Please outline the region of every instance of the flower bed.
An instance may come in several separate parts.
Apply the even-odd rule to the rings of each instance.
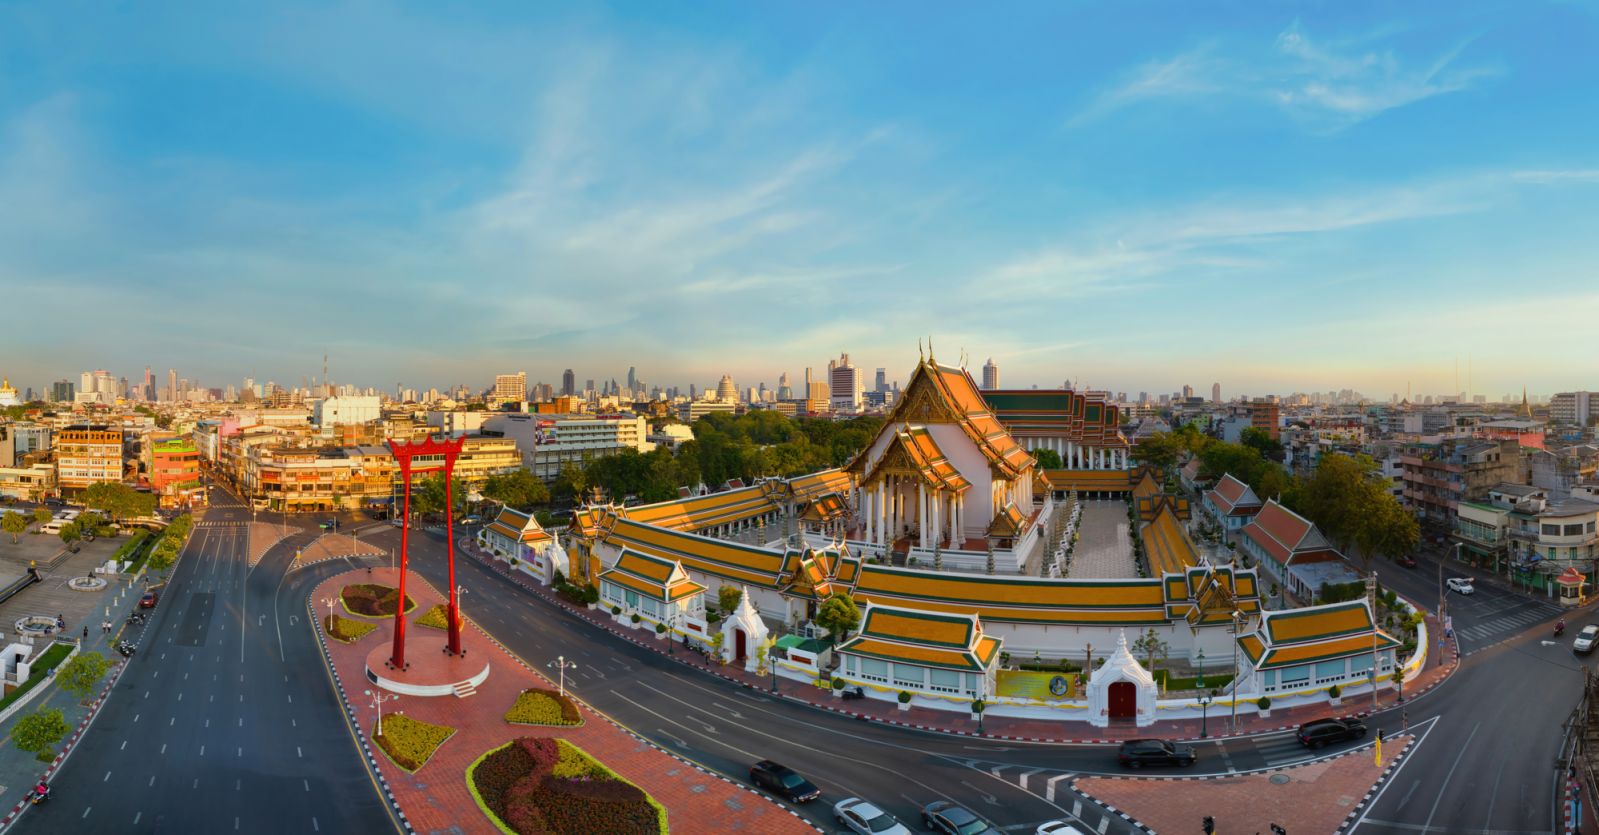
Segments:
[[[377,625],[334,615],[325,617],[324,627],[327,634],[331,637],[344,643],[353,643],[376,629]]]
[[[442,743],[455,733],[454,728],[422,722],[400,714],[392,714],[385,717],[382,724],[383,733],[374,737],[374,741],[398,766],[410,772],[415,772],[423,766]]]
[[[579,726],[584,721],[576,705],[569,699],[556,692],[538,688],[523,690],[509,711],[504,716],[505,721],[514,724],[565,726]]]
[[[447,606],[443,604],[436,604],[414,621],[418,625],[443,630],[448,628]]]
[[[343,588],[340,594],[343,605],[350,614],[367,617],[382,617],[394,615],[398,597],[398,589],[378,584],[352,584]],[[415,610],[417,603],[408,595],[405,604],[405,612]]]
[[[648,795],[567,741],[543,738],[520,738],[485,754],[467,768],[467,784],[480,807],[502,832],[527,835],[581,832],[620,835],[660,835],[667,832],[666,810]]]

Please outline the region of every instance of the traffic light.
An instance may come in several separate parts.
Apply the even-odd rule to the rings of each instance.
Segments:
[[[1212,835],[1215,831],[1215,824],[1213,816],[1203,816],[1202,825],[1202,829],[1205,835]]]

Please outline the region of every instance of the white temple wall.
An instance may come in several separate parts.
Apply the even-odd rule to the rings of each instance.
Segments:
[[[983,538],[993,518],[993,509],[989,503],[993,482],[992,471],[986,458],[958,424],[930,424],[925,427],[952,464],[972,485],[965,493],[964,512],[961,528],[963,539]]]

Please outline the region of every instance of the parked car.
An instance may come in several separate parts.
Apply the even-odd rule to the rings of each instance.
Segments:
[[[461,521],[461,525],[474,525],[478,524],[482,521],[481,518],[475,515],[471,515],[464,517]]]
[[[1036,835],[1086,835],[1083,831],[1062,820],[1056,820],[1040,824],[1036,830]]]
[[[139,602],[138,607],[142,609],[152,609],[156,607],[159,599],[158,593],[151,591],[147,591],[142,596]]]
[[[922,819],[924,828],[945,835],[999,835],[999,830],[971,811],[950,801],[935,801],[922,809]]]
[[[1125,767],[1138,768],[1148,765],[1157,765],[1191,766],[1197,759],[1195,749],[1190,746],[1157,739],[1126,740],[1120,747],[1118,755],[1118,762]]]
[[[1473,582],[1471,578],[1456,577],[1446,580],[1446,585],[1449,590],[1465,595],[1470,595],[1474,594]]]
[[[1591,652],[1599,641],[1599,625],[1587,625],[1579,632],[1573,643],[1573,651],[1580,653],[1586,653]]]
[[[1300,726],[1296,735],[1301,744],[1313,749],[1322,747],[1327,744],[1363,738],[1367,732],[1366,724],[1356,719],[1326,719],[1306,723]]]
[[[1416,568],[1418,565],[1417,561],[1411,555],[1401,555],[1396,558],[1397,565],[1407,568]]]
[[[752,784],[790,801],[794,803],[803,803],[817,799],[820,795],[819,789],[792,769],[770,760],[762,760],[750,768],[750,780]]]
[[[869,802],[857,797],[851,797],[834,804],[834,815],[836,820],[851,831],[863,835],[910,835],[911,831],[890,814],[877,807]]]

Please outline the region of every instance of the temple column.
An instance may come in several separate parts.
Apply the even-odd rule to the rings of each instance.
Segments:
[[[883,543],[884,530],[886,523],[886,478],[879,481],[876,490],[876,497],[874,503],[876,542],[880,547]]]
[[[919,481],[917,486],[918,490],[917,526],[919,547],[924,549],[928,547],[928,531],[927,527],[928,509],[928,502],[929,498],[925,482]]]
[[[943,500],[941,492],[935,490],[931,500],[931,512],[930,525],[926,528],[929,532],[935,548],[939,547],[942,536],[942,532],[939,525],[940,517],[939,507]]]
[[[868,542],[873,541],[872,522],[873,518],[871,508],[870,493],[866,493],[861,496],[860,514],[863,520],[862,539]]]

